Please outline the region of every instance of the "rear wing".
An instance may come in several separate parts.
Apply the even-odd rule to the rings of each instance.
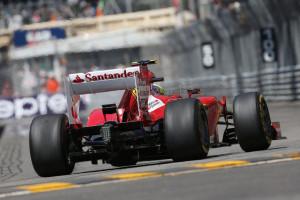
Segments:
[[[79,117],[79,113],[80,95],[84,94],[88,94],[106,92],[118,90],[131,89],[137,88],[137,101],[138,109],[140,114],[139,118],[141,119],[146,118],[147,114],[148,97],[150,94],[150,87],[152,76],[151,77],[152,72],[149,71],[147,65],[150,64],[154,64],[153,61],[139,61],[132,64],[136,67],[131,67],[120,69],[105,70],[83,73],[69,74],[65,79],[65,90],[67,101],[67,109],[69,120],[69,125],[81,126],[82,124]]]
[[[135,87],[135,78],[140,71],[139,67],[129,67],[131,68],[120,69],[106,70],[83,73],[71,74],[67,77],[67,82],[72,93],[74,95],[97,93],[110,91],[126,89],[130,89]]]

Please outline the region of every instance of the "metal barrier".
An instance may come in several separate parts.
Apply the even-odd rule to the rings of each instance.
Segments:
[[[265,95],[268,99],[273,100],[300,100],[300,65],[296,66],[292,66],[283,68],[268,70],[263,71],[265,72],[258,73],[246,74],[242,76],[243,86],[243,92],[259,91]]]
[[[220,97],[224,95],[232,98],[240,93],[251,92],[259,92],[263,94],[269,101],[291,101],[300,100],[300,65],[295,66],[288,66],[283,68],[277,69],[267,69],[259,73],[255,72],[249,73],[243,73],[241,77],[237,78],[234,74],[226,76],[219,76],[204,78],[199,78],[187,80],[185,81],[183,80],[176,83],[171,83],[171,85],[178,85],[178,87],[174,87],[166,85],[167,89],[167,94],[171,94],[175,93],[183,95],[186,95],[186,88],[200,88],[203,95],[212,95]]]

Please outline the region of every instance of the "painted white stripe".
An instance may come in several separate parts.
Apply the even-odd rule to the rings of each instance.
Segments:
[[[6,193],[0,194],[0,198],[14,197],[18,196],[22,196],[27,195],[32,193],[29,191],[15,191],[17,192]]]

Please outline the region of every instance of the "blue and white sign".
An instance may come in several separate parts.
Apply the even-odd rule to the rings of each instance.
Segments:
[[[50,28],[48,29],[26,30],[18,30],[14,32],[13,37],[14,46],[16,47],[20,47],[45,41],[53,40],[62,39],[66,38],[66,33],[64,29],[62,28]]]
[[[67,105],[65,96],[59,93],[52,95],[40,94],[36,96],[30,97],[8,98],[0,98],[0,119],[8,119],[12,118],[19,119],[26,117],[32,117],[37,115],[54,114],[59,114],[67,112]],[[86,110],[86,104],[82,101],[80,106],[81,110]]]

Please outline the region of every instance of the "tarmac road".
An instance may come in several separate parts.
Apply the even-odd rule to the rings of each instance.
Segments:
[[[285,199],[300,199],[300,131],[300,103],[272,103],[269,107],[273,121],[280,121],[283,133],[287,140],[273,141],[270,150],[247,153],[242,151],[238,145],[227,147],[211,149],[207,159],[201,160],[175,163],[168,160],[144,162],[135,167],[121,168],[113,168],[108,165],[102,165],[92,166],[89,162],[77,164],[75,172],[71,175],[49,178],[41,178],[36,175],[32,168],[28,150],[27,127],[30,120],[19,122],[11,122],[5,129],[0,144],[0,198],[15,199],[98,199],[131,199],[135,200],[148,199],[247,199],[270,199],[274,200]]]

